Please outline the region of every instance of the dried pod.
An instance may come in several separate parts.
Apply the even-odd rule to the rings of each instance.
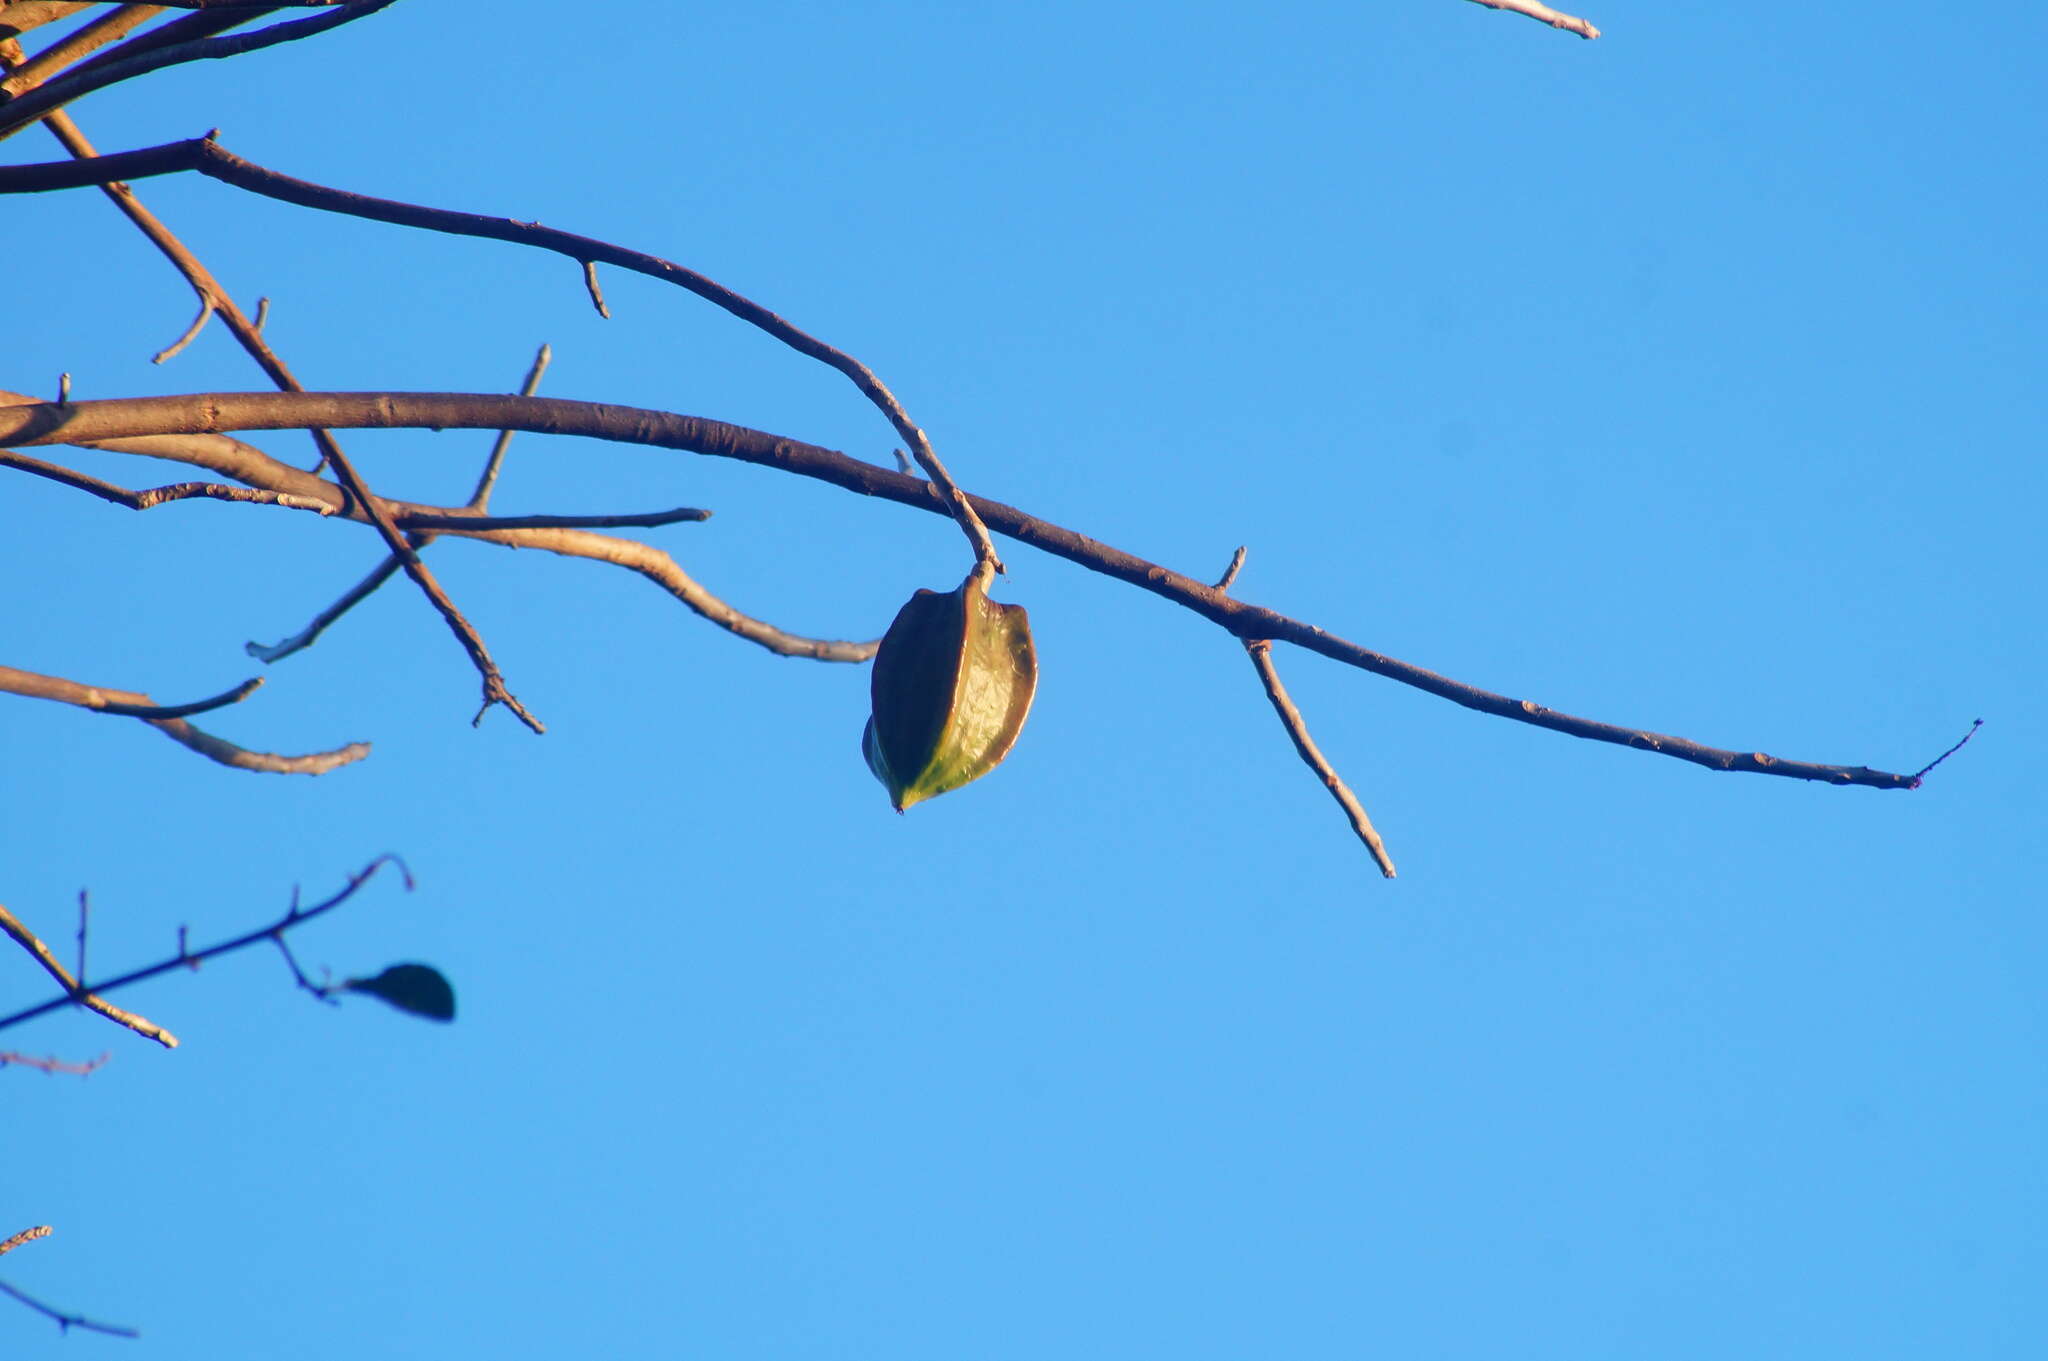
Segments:
[[[862,739],[868,765],[888,791],[896,811],[966,784],[990,771],[1006,757],[1019,734],[1036,690],[1035,655],[1025,607],[989,601],[984,576],[972,573],[957,590],[945,593],[920,588],[898,613],[881,642],[871,676],[872,714]]]

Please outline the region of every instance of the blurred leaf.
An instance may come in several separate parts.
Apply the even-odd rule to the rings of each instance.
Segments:
[[[1024,607],[989,601],[984,584],[974,574],[948,594],[920,588],[899,612],[880,644],[871,681],[872,715],[863,736],[863,753],[898,811],[979,778],[1004,760],[1017,739],[1036,690],[1035,652]]]
[[[390,966],[374,978],[346,980],[342,985],[344,989],[373,995],[403,1011],[430,1019],[447,1022],[455,1018],[455,999],[452,986],[438,970],[424,964],[403,963]]]

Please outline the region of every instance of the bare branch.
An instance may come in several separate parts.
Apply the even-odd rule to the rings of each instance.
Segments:
[[[276,24],[252,33],[197,39],[80,67],[30,91],[0,107],[0,138],[95,90],[172,65],[201,60],[227,58],[286,42],[310,37],[370,15],[390,5],[395,0],[351,0],[325,14]],[[229,11],[230,27],[257,15]],[[195,14],[192,19],[205,19],[210,16]]]
[[[62,70],[162,13],[162,6],[131,4],[113,8],[19,64],[0,81],[0,95],[9,98],[43,83]]]
[[[4,1293],[56,1321],[64,1332],[74,1327],[104,1334],[134,1339],[140,1336],[138,1331],[130,1328],[99,1323],[78,1315],[64,1314],[4,1282],[0,1282],[0,1293]]]
[[[1925,766],[1912,777],[1916,784],[1926,775],[1962,748],[1976,733],[1983,725],[1984,720],[1980,719],[1974,720],[1968,731],[1954,744]]]
[[[29,1067],[51,1075],[59,1074],[85,1076],[105,1065],[111,1059],[111,1053],[105,1052],[93,1059],[81,1063],[63,1060],[52,1056],[40,1058],[15,1051],[0,1051],[0,1067],[11,1066]],[[0,1252],[5,1250],[4,1245],[0,1245]]]
[[[0,405],[0,444],[96,443],[149,433],[298,428],[516,428],[539,433],[570,434],[731,458],[810,478],[929,512],[944,513],[926,483],[817,446],[705,418],[606,404],[494,394],[381,393],[213,394],[54,404]],[[1717,749],[1688,739],[1568,715],[1530,701],[1512,699],[1361,647],[1315,626],[1230,597],[1214,587],[997,502],[973,497],[980,517],[1005,535],[1183,605],[1241,638],[1281,640],[1479,711],[1578,737],[1648,751],[1712,769],[1889,789],[1914,788],[1915,778],[1874,769],[1788,760],[1761,753]],[[260,479],[272,488],[317,495],[323,483],[289,484]],[[578,530],[522,532],[570,535]]]
[[[398,558],[387,555],[381,563],[311,621],[305,629],[273,645],[265,645],[252,641],[245,643],[245,652],[267,663],[274,663],[312,645],[324,631],[356,605],[373,593],[398,572],[402,564]]]
[[[408,892],[414,885],[409,871],[399,857],[387,854],[379,857],[354,874],[337,893],[311,907],[300,907],[295,890],[290,908],[277,921],[195,952],[186,948],[181,932],[178,952],[167,959],[128,972],[95,985],[95,992],[109,992],[138,983],[178,968],[192,968],[209,959],[243,949],[280,935],[324,914],[346,902],[387,863],[396,865]],[[78,990],[43,946],[19,924],[4,908],[0,908],[0,927],[23,942],[66,985],[67,994],[0,1018],[0,1031],[83,1000],[96,1009],[113,1010],[94,998],[80,998]],[[167,1047],[176,1045],[175,1039],[166,1040]]]
[[[1247,550],[1246,546],[1238,546],[1222,577],[1216,582],[1213,589],[1221,593],[1227,593],[1235,581],[1246,560]]]
[[[608,263],[680,286],[762,330],[798,352],[828,365],[848,378],[892,424],[939,491],[940,500],[974,546],[979,571],[1003,571],[986,527],[939,459],[926,434],[912,420],[891,391],[864,364],[740,294],[672,261],[529,222],[450,211],[349,193],[272,172],[225,151],[208,138],[100,158],[96,168],[107,173],[69,179],[50,166],[16,167],[0,170],[0,193],[38,191],[193,170],[249,191],[307,207],[435,231],[524,244],[567,256],[584,265]]]
[[[1284,725],[1300,757],[1315,773],[1345,813],[1354,831],[1370,852],[1386,879],[1396,878],[1395,867],[1380,837],[1363,807],[1314,742],[1301,715],[1282,683],[1270,656],[1271,644],[1265,640],[1241,640],[1258,673],[1270,702]]]
[[[1560,12],[1536,0],[1472,0],[1472,2],[1494,9],[1520,14],[1561,30],[1572,32],[1588,40],[1600,37],[1600,30],[1584,19]]]
[[[586,288],[595,309],[602,319],[610,319],[611,315],[603,297],[602,291],[597,275],[595,262],[587,260],[583,262],[583,276]]]
[[[328,515],[336,514],[336,508],[324,502],[263,489],[212,483],[186,482],[137,491],[126,489],[65,467],[0,448],[0,467],[13,467],[86,492],[108,502],[140,511],[170,502],[191,499],[203,499],[276,505]]]
[[[368,519],[463,648],[481,678],[483,703],[475,722],[494,704],[502,703],[537,734],[545,728],[512,694],[481,636],[451,600],[417,554],[416,547],[393,526],[337,442],[324,430],[312,431],[324,464],[332,466],[355,502],[365,507]],[[188,281],[199,297],[203,311],[217,311],[244,349],[279,387],[296,391],[303,388],[210,272],[123,182],[103,182],[101,188]],[[62,110],[52,112],[44,121],[76,161],[96,158],[96,149]],[[190,22],[209,24],[221,22],[204,15],[193,15]]]
[[[250,751],[200,730],[177,714],[198,711],[190,706],[169,710],[169,716],[150,716],[166,712],[145,694],[88,685],[66,679],[0,666],[0,692],[66,703],[95,711],[137,717],[179,743],[225,766],[268,773],[321,774],[368,756],[370,745],[359,741],[331,751],[292,756]],[[215,701],[228,702],[244,697],[255,686],[246,684],[237,691],[201,703],[201,707],[217,707]]]
[[[702,522],[712,517],[712,511],[690,507],[678,507],[667,511],[609,515],[555,515],[501,516],[471,515],[458,512],[439,514],[421,512],[395,514],[394,521],[407,531],[578,528],[656,527],[683,522]]]
[[[49,1225],[31,1227],[14,1234],[0,1241],[0,1256],[3,1256],[26,1243],[46,1237],[54,1231]]]
[[[47,1011],[71,1003],[77,1003],[167,1048],[177,1048],[178,1040],[170,1032],[138,1015],[114,1006],[95,994],[82,980],[74,978],[56,958],[47,945],[36,936],[4,905],[0,905],[0,931],[15,940],[65,989],[65,996],[42,1008]]]
[[[94,7],[96,0],[11,0],[11,3],[0,3],[0,40],[12,38],[52,22],[57,22]]]
[[[468,508],[481,512],[487,508],[505,457],[515,432],[509,429],[500,430],[468,504]],[[521,395],[534,396],[552,358],[551,347],[544,343],[538,349],[520,390]]]

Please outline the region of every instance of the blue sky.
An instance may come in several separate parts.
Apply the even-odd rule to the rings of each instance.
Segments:
[[[185,1042],[165,1053],[90,1016],[58,1016],[0,1034],[0,1048],[111,1061],[84,1080],[0,1068],[0,1232],[52,1223],[0,1276],[52,1304],[143,1329],[139,1344],[77,1335],[0,1307],[0,1355],[336,1356],[1444,1358],[2017,1357],[2042,1344],[2048,1184],[2039,821],[2044,297],[2040,7],[1601,5],[1594,44],[1455,0],[1278,7],[1049,3],[1028,7],[614,4],[569,30],[557,5],[405,4],[318,41],[165,72],[72,109],[106,151],[200,134],[281,172],[383,196],[545,222],[681,260],[872,364],[968,487],[1198,577],[1250,546],[1237,593],[1408,661],[1567,711],[1777,755],[1915,771],[1983,717],[1981,735],[1912,794],[1727,775],[1498,721],[1283,646],[1278,664],[1320,743],[1370,808],[1402,871],[1385,883],[1287,743],[1237,645],[1186,611],[1016,544],[996,595],[1030,607],[1043,675],[1023,741],[989,779],[896,817],[859,757],[867,671],[769,657],[616,570],[453,542],[429,556],[549,735],[494,714],[473,732],[474,676],[415,591],[391,586],[209,727],[271,750],[375,742],[367,762],[314,780],[222,771],[132,722],[1,696],[0,900],[67,950],[77,891],[92,890],[96,971],[250,928],[389,850],[413,866],[295,938],[301,959],[346,975],[426,959],[457,983],[455,1026],[311,1003],[258,951],[124,995]],[[716,416],[890,463],[891,432],[846,382],[674,289],[608,272],[606,322],[560,258],[308,213],[193,178],[136,186],[246,304],[271,295],[270,340],[313,388],[512,391],[542,340],[556,353],[542,392]],[[14,476],[3,480],[6,664],[183,700],[259,673],[241,645],[291,634],[379,557],[361,529],[259,507],[188,503],[136,515]],[[504,513],[713,507],[714,520],[648,532],[716,593],[791,630],[870,638],[914,588],[956,583],[965,545],[944,520],[717,460],[521,435],[495,502]],[[100,397],[262,387],[218,326],[164,367],[147,363],[190,319],[189,291],[105,203],[86,193],[10,198],[9,389]],[[355,432],[344,443],[390,495],[461,500],[489,442],[480,432]],[[78,465],[131,486],[178,480],[171,466],[82,453]],[[0,970],[0,1012],[46,994],[26,957]],[[58,154],[31,132],[0,149],[13,162]]]

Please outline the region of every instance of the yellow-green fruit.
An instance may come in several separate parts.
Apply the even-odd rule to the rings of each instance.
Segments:
[[[954,592],[919,589],[898,613],[879,646],[871,680],[872,715],[863,734],[863,753],[898,811],[976,780],[1004,760],[1017,739],[1035,693],[1036,662],[1025,608],[989,601],[982,577],[972,573]]]

